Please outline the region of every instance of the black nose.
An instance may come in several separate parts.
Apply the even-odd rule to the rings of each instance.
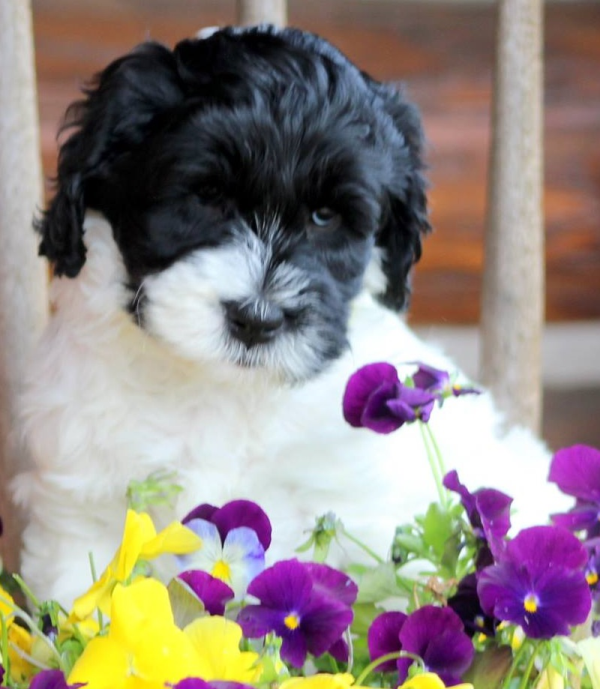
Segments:
[[[249,347],[271,341],[281,329],[284,323],[284,313],[278,306],[263,302],[259,304],[242,304],[235,302],[228,302],[224,305],[226,315],[232,335]]]

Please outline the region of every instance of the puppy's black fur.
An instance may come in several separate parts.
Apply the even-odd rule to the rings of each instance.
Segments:
[[[70,108],[66,126],[76,129],[60,150],[57,194],[37,226],[42,236],[40,252],[53,262],[56,275],[77,276],[85,261],[83,222],[86,209],[99,210],[110,222],[135,290],[146,275],[164,269],[190,251],[223,243],[241,220],[258,230],[272,215],[285,230],[275,259],[300,263],[320,260],[339,284],[346,301],[358,291],[372,245],[383,248],[383,270],[388,283],[379,298],[392,309],[401,309],[407,301],[409,268],[421,255],[421,234],[429,229],[422,161],[422,135],[418,110],[395,89],[369,78],[322,38],[298,30],[261,27],[249,30],[225,29],[204,40],[184,40],[172,50],[154,43],[144,44],[107,67],[81,101]],[[317,209],[325,209],[336,221],[324,232],[310,220]],[[309,237],[310,251],[295,237]]]

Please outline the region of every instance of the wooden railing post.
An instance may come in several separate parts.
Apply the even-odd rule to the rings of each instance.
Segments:
[[[239,25],[252,25],[264,23],[269,23],[284,27],[287,23],[287,4],[286,0],[237,0],[237,21]]]
[[[20,453],[14,440],[16,434],[16,400],[28,357],[47,318],[47,272],[44,264],[37,256],[37,241],[31,225],[34,214],[42,205],[42,181],[31,10],[28,0],[0,0],[0,158],[0,296],[0,512],[4,525],[4,533],[0,541],[0,552],[7,568],[15,569],[18,562],[20,529],[14,510],[10,505],[7,483],[19,466],[23,467],[27,460]]]
[[[539,433],[541,423],[542,395],[541,364],[541,343],[544,319],[544,268],[542,108],[543,89],[542,82],[542,0],[499,0],[496,69],[493,104],[490,173],[481,316],[481,379],[491,390],[509,422],[524,424]]]

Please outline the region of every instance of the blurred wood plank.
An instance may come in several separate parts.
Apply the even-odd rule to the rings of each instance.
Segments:
[[[419,323],[476,323],[479,317],[492,70],[496,13],[492,4],[409,2],[385,0],[289,0],[289,23],[325,35],[369,72],[381,79],[404,82],[408,92],[421,107],[427,133],[431,207],[435,233],[426,240],[423,258],[416,271],[410,319]],[[600,2],[546,2],[545,75],[545,189],[547,296],[546,313],[549,321],[600,319],[600,79]],[[109,61],[149,37],[170,44],[206,26],[235,22],[235,0],[33,0],[40,100],[44,170],[53,176],[56,162],[56,132],[66,105],[77,96],[79,86]]]

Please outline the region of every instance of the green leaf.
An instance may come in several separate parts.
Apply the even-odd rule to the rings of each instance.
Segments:
[[[178,577],[174,577],[169,583],[167,588],[173,612],[175,623],[178,627],[182,629],[199,617],[206,615],[204,604],[186,583]]]
[[[447,542],[453,534],[454,529],[450,514],[437,503],[431,503],[423,521],[423,542],[432,549],[437,556],[441,559]]]
[[[390,597],[401,595],[396,582],[396,566],[391,562],[386,562],[369,569],[365,571],[358,582],[359,590],[357,602],[362,603],[376,603]]]

